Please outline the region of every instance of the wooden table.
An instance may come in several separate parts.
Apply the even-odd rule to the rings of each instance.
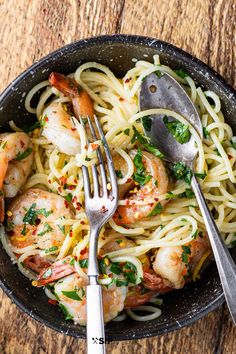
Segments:
[[[235,38],[236,4],[235,0],[65,0],[0,0],[0,52],[1,76],[0,89],[2,89],[21,72],[38,59],[52,51],[66,44],[79,39],[101,34],[125,33],[139,34],[156,37],[174,44],[198,57],[219,72],[230,83],[236,87],[235,64]],[[191,326],[169,334],[159,337],[127,342],[114,342],[108,345],[108,352],[113,354],[122,353],[205,353],[236,353],[236,331],[229,316],[227,308],[223,306]],[[74,353],[85,353],[85,342],[55,332],[39,324],[23,313],[1,292],[0,297],[1,304],[0,315],[0,353],[26,354],[31,353],[51,353],[55,354]]]

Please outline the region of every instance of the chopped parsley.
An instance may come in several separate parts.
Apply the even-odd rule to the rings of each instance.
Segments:
[[[46,248],[44,252],[47,254],[47,253],[51,253],[57,251],[58,250],[58,246],[53,246],[51,247],[47,249]]]
[[[65,316],[65,320],[69,320],[73,319],[73,316],[71,316],[67,309],[63,304],[59,303],[59,306],[62,311],[66,317]]]
[[[155,216],[161,213],[163,208],[160,202],[158,202],[154,208],[148,215],[148,217]]]
[[[42,236],[49,232],[53,230],[53,228],[47,223],[45,223],[44,227],[42,231],[43,232],[38,233],[38,236]]]
[[[82,301],[82,298],[78,295],[77,291],[73,290],[75,291],[62,291],[63,295],[64,295],[69,298],[74,300],[81,301]]]
[[[63,198],[67,199],[65,200],[70,203],[72,201],[73,195],[70,193],[68,194]]]
[[[149,117],[151,116],[146,116],[142,118],[142,123],[145,130],[149,132],[151,131],[152,122],[152,118]]]
[[[80,260],[78,261],[81,268],[88,268],[88,259],[82,259],[84,260]]]
[[[177,196],[173,193],[171,192],[167,192],[169,193],[166,193],[165,199],[167,200],[175,198]]]
[[[123,178],[123,174],[122,174],[121,170],[116,170],[116,174],[118,178]]]
[[[31,147],[27,148],[23,153],[18,152],[15,158],[15,160],[19,161],[24,159],[29,156],[32,152],[32,148]]]
[[[178,180],[180,179],[184,179],[186,183],[190,185],[192,176],[192,172],[188,166],[182,162],[180,162],[170,165],[170,169],[172,174],[174,178]]]
[[[139,147],[138,150],[138,151],[134,158],[134,164],[136,168],[136,172],[133,175],[133,179],[142,186],[146,184],[151,178],[151,175],[145,175],[145,168],[142,161],[142,151]]]
[[[124,134],[128,136],[129,136],[130,130],[129,128],[128,128],[124,130]]]
[[[182,69],[177,69],[179,70],[174,70],[175,73],[180,77],[184,79],[188,76],[190,75],[186,72],[186,71]]]
[[[45,208],[39,209],[35,209],[36,207],[36,203],[33,203],[26,213],[23,219],[23,223],[32,225],[36,225],[36,221],[38,217],[38,215],[42,215],[46,217],[48,217],[52,212],[51,210],[47,211]]]
[[[198,235],[198,230],[196,230],[192,236],[193,239],[196,239]]]
[[[186,264],[188,264],[188,255],[191,255],[191,250],[189,246],[182,246],[182,250],[183,250],[181,257],[182,261]]]
[[[124,286],[128,286],[128,281],[120,280],[121,279],[116,279],[116,286],[119,287]]]
[[[58,228],[63,232],[64,235],[65,233],[65,225],[57,224]]]
[[[159,79],[160,78],[165,74],[159,70],[156,70],[155,73]]]
[[[191,189],[190,188],[186,188],[185,192],[182,193],[177,196],[180,198],[188,198],[190,199],[194,197],[195,195]]]
[[[126,262],[126,264],[124,265],[122,270],[124,274],[125,279],[130,283],[136,284],[137,282],[137,269],[135,265],[134,264],[130,262]]]
[[[187,125],[184,124],[177,120],[175,120],[169,121],[168,117],[166,116],[164,116],[163,121],[165,125],[168,130],[176,140],[177,141],[181,144],[185,144],[186,143],[190,140],[191,134]]]
[[[205,179],[205,178],[207,175],[207,173],[205,172],[203,173],[195,173],[195,176],[201,179]]]
[[[110,271],[115,274],[118,275],[120,275],[122,271],[122,269],[119,265],[118,263],[112,263],[110,267]]]
[[[148,138],[144,136],[140,133],[138,131],[134,125],[133,127],[134,135],[131,141],[131,143],[134,143],[136,139],[142,144],[145,150],[151,153],[155,156],[161,158],[165,157],[164,156],[160,151],[160,150],[156,148],[153,144],[149,142]]]
[[[209,136],[209,133],[206,127],[203,127],[203,135],[206,140]]]
[[[23,127],[23,131],[27,133],[28,133],[36,129],[41,127],[41,125],[40,121],[36,121],[36,122],[31,123],[33,124],[28,124],[24,126]]]
[[[21,232],[21,235],[25,236],[27,233],[26,225],[25,223]]]

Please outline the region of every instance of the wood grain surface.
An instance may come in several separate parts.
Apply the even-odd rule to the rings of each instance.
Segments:
[[[0,0],[0,70],[1,76],[0,91],[21,72],[38,59],[52,51],[70,42],[83,38],[101,34],[123,33],[148,35],[170,42],[193,54],[214,68],[230,83],[235,87],[236,83],[235,66],[235,42],[236,0],[64,0]],[[229,316],[227,308],[223,306],[191,326],[163,336],[135,341],[119,342],[114,342],[108,345],[108,353],[116,354],[121,353],[188,353],[193,354],[206,353],[236,353],[236,331]],[[0,353],[23,354],[44,354],[85,353],[85,342],[59,334],[39,324],[20,311],[4,294],[0,291]]]

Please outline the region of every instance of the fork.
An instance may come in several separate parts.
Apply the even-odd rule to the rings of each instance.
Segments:
[[[89,253],[88,268],[87,274],[89,281],[86,294],[87,300],[87,354],[98,354],[105,353],[105,337],[103,311],[102,296],[102,287],[98,282],[99,270],[97,258],[98,238],[101,229],[104,225],[112,216],[117,208],[118,200],[118,190],[116,174],[109,148],[102,129],[96,116],[94,118],[98,133],[104,147],[110,179],[109,183],[112,190],[108,190],[108,178],[105,167],[105,163],[99,146],[97,150],[101,180],[101,186],[99,180],[98,166],[92,164],[92,168],[93,191],[92,191],[88,168],[82,165],[82,170],[84,186],[85,200],[85,209],[90,225]],[[88,125],[90,129],[92,138],[98,140],[93,124],[90,118],[86,117]],[[80,120],[86,134],[85,124],[82,118]],[[87,138],[88,143],[92,141]]]

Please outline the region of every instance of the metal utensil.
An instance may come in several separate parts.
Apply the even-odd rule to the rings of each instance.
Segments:
[[[116,175],[109,148],[104,135],[102,129],[96,116],[94,116],[95,122],[99,136],[103,144],[107,162],[108,171],[110,176],[109,181],[105,166],[105,164],[100,147],[97,149],[97,153],[99,164],[99,168],[95,165],[91,166],[93,187],[90,181],[88,168],[82,165],[85,199],[85,209],[90,225],[90,235],[89,248],[88,275],[89,283],[86,294],[87,298],[86,302],[87,310],[87,350],[88,354],[105,354],[105,337],[103,313],[102,294],[102,288],[98,281],[99,271],[97,259],[97,249],[99,233],[104,224],[111,218],[117,208],[118,200],[118,189]],[[98,140],[97,134],[89,117],[86,118],[94,141]],[[99,181],[99,171],[100,169],[101,187]],[[81,118],[82,125],[85,126],[83,119]]]
[[[152,73],[146,77],[142,84],[139,97],[140,109],[143,110],[154,108],[160,108],[170,109],[184,116],[197,131],[202,139],[202,127],[200,118],[196,109],[187,94],[177,81],[167,74],[159,75]],[[208,207],[200,186],[193,172],[191,182],[191,186],[196,197],[204,221],[215,259],[220,277],[226,301],[234,323],[236,324],[236,266],[231,256],[222,239],[218,229]],[[194,144],[194,139],[192,136],[188,143],[182,144],[178,143],[169,132],[163,121],[163,116],[159,115],[151,115],[151,125],[145,130],[147,135],[151,138],[152,143],[157,146],[164,155],[166,160],[170,162],[183,162],[193,170],[194,168],[194,161],[197,154],[197,150]]]

